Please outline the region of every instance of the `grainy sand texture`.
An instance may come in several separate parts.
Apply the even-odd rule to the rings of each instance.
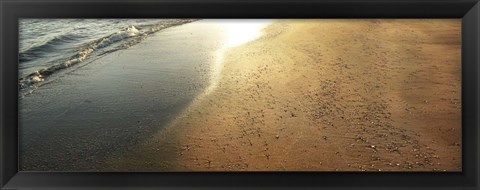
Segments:
[[[263,30],[263,34],[259,39],[228,49],[223,56],[220,74],[213,89],[201,95],[164,129],[157,132],[153,138],[140,143],[134,150],[119,157],[111,158],[109,170],[132,171],[461,171],[461,23],[460,19],[408,20],[383,19],[377,20],[345,20],[325,19],[321,20],[276,20]]]

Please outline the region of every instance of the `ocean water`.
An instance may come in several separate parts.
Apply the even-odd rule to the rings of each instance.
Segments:
[[[166,28],[194,21],[193,19],[21,19],[19,22],[19,88],[24,92],[28,92],[40,86],[45,82],[53,75],[57,75],[63,70],[67,68],[85,63],[99,57],[113,52],[118,50],[127,48],[144,40],[147,36]]]

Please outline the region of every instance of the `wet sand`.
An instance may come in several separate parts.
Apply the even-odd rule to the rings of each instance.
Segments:
[[[286,20],[276,21],[264,30],[264,34],[260,39],[228,50],[224,56],[222,70],[216,87],[196,100],[165,128],[127,154],[110,159],[108,170],[126,171],[282,171],[461,171],[461,63],[460,20]]]

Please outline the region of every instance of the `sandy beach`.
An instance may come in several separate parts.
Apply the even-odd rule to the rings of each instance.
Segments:
[[[263,34],[259,39],[231,48],[224,52],[221,71],[214,88],[202,94],[188,105],[180,114],[165,127],[123,154],[112,156],[101,166],[107,170],[120,171],[461,171],[461,55],[460,20],[387,20],[285,20],[275,21],[263,30]]]

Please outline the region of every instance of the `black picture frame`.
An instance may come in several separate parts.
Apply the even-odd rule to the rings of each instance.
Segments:
[[[0,189],[130,189],[134,188],[143,189],[266,189],[402,189],[480,189],[479,166],[480,143],[479,117],[480,13],[480,3],[476,0],[300,0],[196,0],[162,0],[158,1],[146,0],[35,0],[0,0],[0,50],[0,167]],[[462,18],[462,172],[281,172],[213,172],[209,173],[199,172],[152,172],[148,173],[138,172],[95,172],[18,172],[18,120],[18,18]]]

